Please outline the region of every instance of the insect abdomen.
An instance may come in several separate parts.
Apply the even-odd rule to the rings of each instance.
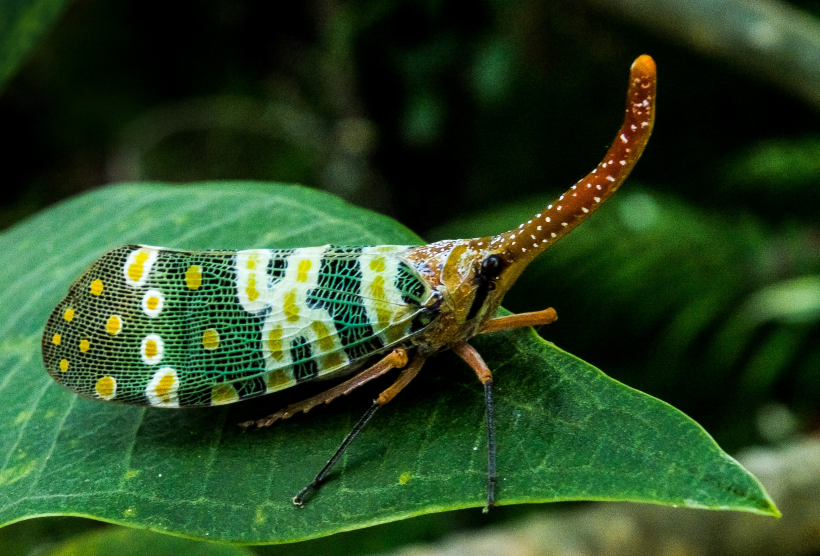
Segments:
[[[54,379],[81,395],[122,402],[166,407],[218,405],[268,393],[347,368],[415,334],[430,290],[399,256],[407,248],[393,246],[370,248],[325,247],[290,250],[250,250],[235,252],[185,252],[142,246],[126,246],[105,254],[78,279],[48,320],[42,343],[45,366]]]

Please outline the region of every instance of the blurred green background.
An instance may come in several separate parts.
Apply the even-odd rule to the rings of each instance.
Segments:
[[[396,218],[428,240],[493,234],[515,226],[592,169],[602,157],[622,118],[629,65],[640,53],[654,56],[660,73],[656,133],[626,186],[597,215],[533,265],[508,296],[504,306],[516,312],[555,306],[560,321],[541,330],[543,336],[627,384],[671,403],[698,421],[730,452],[752,445],[776,446],[797,435],[815,435],[820,424],[820,63],[820,2],[742,0],[481,0],[465,6],[443,0],[264,2],[260,0],[113,0],[9,0],[0,7],[0,162],[4,170],[0,225],[4,228],[63,198],[104,184],[126,181],[186,182],[209,179],[247,179],[303,183]],[[373,552],[516,516],[528,509],[502,508],[488,521],[475,512],[435,515],[288,549],[289,555],[333,548],[341,554]],[[59,541],[93,524],[66,519],[24,522],[0,531],[0,541],[24,554],[42,542]]]

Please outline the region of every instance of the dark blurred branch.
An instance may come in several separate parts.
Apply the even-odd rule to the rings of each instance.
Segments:
[[[690,46],[708,56],[721,59],[754,74],[759,74],[820,109],[820,20],[785,3],[772,0],[585,0],[590,4],[623,19],[646,28],[657,34],[673,38]]]
[[[162,105],[146,111],[122,130],[117,147],[107,161],[107,177],[110,182],[128,182],[145,180],[144,163],[145,155],[165,139],[175,134],[193,130],[205,130],[230,129],[252,133],[277,136],[297,145],[317,161],[323,159],[327,132],[323,129],[320,121],[309,113],[284,104],[268,104],[244,97],[217,96],[202,98],[192,98]]]

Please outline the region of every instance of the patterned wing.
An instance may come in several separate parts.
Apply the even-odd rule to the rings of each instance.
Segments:
[[[219,405],[287,388],[295,384],[346,369],[420,332],[432,317],[425,308],[432,291],[404,260],[405,246],[304,248],[306,249],[185,252],[145,246],[126,246],[109,252],[89,267],[71,287],[68,296],[56,307],[46,326],[42,344],[45,367],[55,380],[81,395],[120,402],[165,407]]]

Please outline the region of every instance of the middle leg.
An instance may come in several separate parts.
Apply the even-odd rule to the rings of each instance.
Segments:
[[[339,396],[347,394],[362,385],[394,368],[402,368],[407,364],[408,358],[404,349],[398,348],[367,369],[357,374],[348,380],[316,395],[291,405],[265,418],[254,421],[248,421],[240,424],[244,429],[254,425],[260,428],[269,426],[281,419],[287,419],[299,412],[307,412],[314,407],[323,403],[328,403]]]
[[[495,503],[495,487],[497,482],[496,463],[496,441],[494,421],[494,409],[492,392],[493,378],[491,371],[477,351],[470,345],[465,342],[460,342],[452,345],[451,349],[473,369],[484,386],[487,422],[488,440],[488,471],[487,504],[484,510],[485,514]]]
[[[317,488],[321,485],[332,468],[342,456],[354,440],[380,407],[392,400],[418,373],[426,360],[426,356],[416,355],[409,365],[402,371],[396,382],[380,394],[371,407],[362,417],[348,434],[332,457],[317,475],[312,482],[302,489],[293,499],[294,506],[302,506],[305,495],[312,490]]]

